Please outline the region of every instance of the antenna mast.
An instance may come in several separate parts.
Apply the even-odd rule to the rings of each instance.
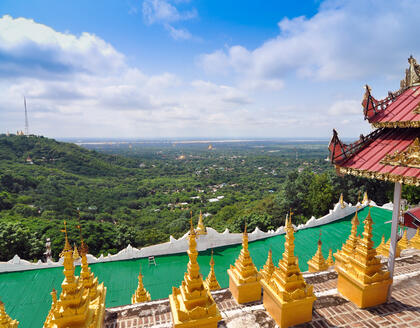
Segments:
[[[29,127],[28,118],[26,102],[26,98],[24,95],[24,100],[25,116],[25,135],[28,136],[29,134]]]

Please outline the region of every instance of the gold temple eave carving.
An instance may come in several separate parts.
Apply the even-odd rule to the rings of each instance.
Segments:
[[[342,175],[346,174],[373,179],[377,179],[385,181],[398,182],[409,185],[420,186],[420,178],[409,176],[398,175],[390,173],[374,172],[370,171],[351,168],[342,167],[338,165],[335,165],[338,174]]]
[[[404,151],[398,151],[398,150],[391,154],[387,154],[380,162],[380,163],[385,165],[400,166],[416,168],[420,168],[420,144],[418,136],[412,144],[408,146]]]

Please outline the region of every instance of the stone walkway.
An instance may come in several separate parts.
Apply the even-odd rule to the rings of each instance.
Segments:
[[[366,309],[359,309],[352,303],[341,297],[336,290],[337,274],[333,271],[316,274],[304,274],[306,282],[314,285],[314,290],[317,296],[314,306],[312,322],[296,326],[300,328],[342,327],[346,328],[365,327],[369,328],[386,327],[402,328],[407,327],[420,327],[420,251],[409,250],[405,252],[404,257],[397,260],[391,301],[385,304]],[[106,309],[105,328],[121,328],[172,327],[170,308],[168,299],[164,299],[145,303]],[[222,315],[223,320],[219,323],[218,328],[237,328],[241,327],[254,328],[262,327],[267,328],[273,328],[278,327],[265,310],[261,302],[238,305],[227,288],[219,291],[212,293]]]

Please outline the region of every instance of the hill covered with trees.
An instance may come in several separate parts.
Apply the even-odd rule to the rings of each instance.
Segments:
[[[205,215],[205,224],[222,232],[226,227],[234,231],[242,230],[246,221],[251,230],[258,226],[261,230],[274,229],[283,224],[286,213],[293,208],[296,223],[304,222],[313,215],[318,217],[326,214],[343,192],[346,201],[357,202],[358,193],[367,190],[377,203],[389,202],[392,192],[392,184],[350,177],[338,177],[329,163],[324,160],[327,154],[326,144],[317,142],[298,143],[294,142],[259,142],[221,143],[214,147],[203,144],[158,143],[142,144],[97,144],[87,149],[73,144],[35,136],[0,135],[0,260],[8,260],[15,254],[27,259],[41,259],[44,251],[45,238],[51,238],[53,254],[56,259],[63,245],[62,220],[68,221],[70,240],[78,242],[79,215],[85,238],[93,255],[115,253],[129,244],[140,247],[168,240],[169,236],[179,237],[187,231],[191,211],[196,221],[200,209]],[[414,189],[405,189],[404,196],[413,204],[420,200]]]

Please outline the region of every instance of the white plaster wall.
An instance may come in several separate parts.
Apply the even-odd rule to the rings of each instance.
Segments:
[[[188,232],[178,240],[171,236],[168,242],[150,246],[139,249],[130,245],[116,254],[104,256],[103,254],[97,258],[90,254],[87,255],[88,263],[106,262],[124,260],[171,254],[182,253],[188,251]],[[197,250],[200,251],[228,245],[240,244],[242,241],[242,233],[230,233],[227,228],[222,234],[207,226],[207,235],[198,235],[197,244]],[[313,217],[305,223],[294,228],[298,230],[324,225],[343,218],[354,213],[358,207],[360,209],[368,205],[367,203],[354,205],[346,203],[343,209],[338,202],[331,211],[326,215],[317,219]],[[0,262],[0,272],[8,272],[47,268],[62,266],[62,258],[57,262],[48,261],[47,263],[38,262],[34,263],[19,258],[16,254],[9,262]],[[249,233],[249,241],[254,241],[278,235],[285,234],[284,227],[280,227],[275,231],[263,232],[257,227],[253,232]],[[392,203],[388,203],[381,207],[392,210]],[[377,206],[372,200],[369,205]],[[80,264],[79,260],[76,264]]]

